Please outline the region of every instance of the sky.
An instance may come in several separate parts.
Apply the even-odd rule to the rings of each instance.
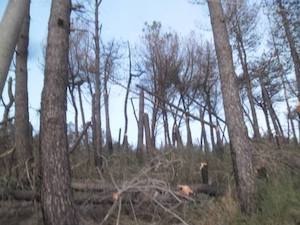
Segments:
[[[208,9],[206,4],[195,5],[191,4],[190,0],[103,0],[100,10],[100,21],[102,25],[102,37],[106,42],[113,39],[125,42],[129,40],[132,46],[139,42],[145,22],[160,21],[165,30],[169,29],[176,32],[182,37],[186,37],[193,31],[201,41],[207,40],[213,42]],[[31,6],[30,43],[29,45],[28,82],[30,119],[36,133],[39,127],[39,115],[38,111],[40,107],[41,94],[44,76],[43,71],[43,47],[46,43],[49,16],[51,0],[31,0]],[[115,85],[110,85],[110,107],[111,127],[113,139],[117,141],[119,129],[124,129],[124,122],[123,107],[125,95],[125,90]],[[132,109],[129,103],[128,108],[129,123],[128,136],[130,144],[135,144],[137,139],[137,125],[134,118]],[[90,117],[90,98],[87,94],[85,98],[85,106],[86,120],[88,121]],[[265,121],[261,111],[257,111],[260,122],[260,127],[262,131],[266,129]],[[69,103],[67,114],[68,121],[74,121],[74,110]],[[7,4],[8,0],[0,0],[0,18],[1,18]],[[281,105],[277,105],[277,109],[283,122],[285,120],[284,113],[286,110]],[[200,124],[197,122],[191,124],[192,131],[200,130]],[[199,140],[200,131],[192,133],[194,141]],[[262,38],[268,33],[264,29],[261,33]],[[105,125],[104,120],[104,109],[102,112],[103,126]],[[137,99],[135,99],[136,109],[138,104]],[[0,112],[4,110],[0,104]],[[14,78],[13,71],[9,74]],[[122,72],[127,75],[127,69]],[[184,136],[185,130],[183,127],[182,131]],[[79,114],[79,121],[81,124],[81,118]],[[123,84],[127,81],[123,79]]]
[[[145,22],[160,21],[164,29],[170,29],[177,32],[182,37],[187,36],[191,31],[201,32],[201,39],[205,38],[212,39],[211,34],[209,15],[206,5],[193,5],[188,0],[103,0],[100,11],[100,21],[102,24],[102,36],[104,40],[108,40],[115,39],[121,41],[129,41],[133,44],[139,42]],[[31,16],[28,70],[28,82],[29,100],[30,120],[36,132],[39,127],[39,113],[41,94],[44,76],[43,73],[43,46],[45,45],[47,36],[47,25],[49,17],[51,0],[31,0],[31,8],[30,12]],[[124,127],[123,112],[123,104],[125,91],[115,86],[110,86],[110,104],[112,137],[116,140],[118,135],[119,129]],[[128,137],[131,144],[136,142],[137,135],[136,123],[130,106],[129,109],[129,128]],[[8,1],[8,0],[0,0],[0,17],[1,19]],[[67,115],[68,120],[73,120],[74,112],[69,103]],[[88,115],[90,112],[90,101],[86,98],[85,108]],[[12,70],[9,75],[15,78]],[[102,119],[105,115],[102,111]]]

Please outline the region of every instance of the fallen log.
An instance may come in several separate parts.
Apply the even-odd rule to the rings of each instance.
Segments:
[[[126,202],[138,203],[142,201],[152,201],[152,199],[162,199],[166,202],[172,203],[178,201],[178,199],[197,200],[197,194],[201,193],[206,194],[212,196],[218,196],[223,195],[223,191],[215,186],[204,184],[195,184],[190,186],[193,191],[193,196],[185,196],[178,192],[178,187],[170,189],[174,194],[173,196],[168,193],[164,193],[160,190],[158,190],[154,187],[147,190],[129,189],[121,194],[123,201]],[[74,191],[74,195],[75,203],[80,205],[83,204],[112,204],[116,199],[113,198],[113,193],[117,193],[116,188],[109,188],[107,184],[105,188],[100,187],[98,183],[97,184],[85,183],[72,183],[72,187],[78,191]],[[10,199],[22,201],[34,201],[32,200],[40,201],[40,195],[32,191],[26,190],[0,190],[0,200],[8,200]],[[178,198],[174,198],[175,194]]]

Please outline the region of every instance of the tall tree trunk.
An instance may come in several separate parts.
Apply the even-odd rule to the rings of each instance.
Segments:
[[[130,44],[128,41],[128,49],[129,67],[129,75],[126,92],[124,103],[124,116],[125,124],[124,133],[123,142],[122,144],[126,151],[128,148],[128,133],[127,135],[128,129],[128,118],[127,109],[129,93],[132,79],[132,74],[131,69],[132,65],[131,60],[131,51]]]
[[[19,35],[21,31],[24,19],[26,15],[26,11],[31,1],[27,0],[20,1],[18,0],[10,0],[7,6],[1,21],[0,26],[0,50],[1,48],[0,57],[0,97],[2,95],[10,65],[12,60],[15,48],[19,38]]]
[[[106,128],[106,143],[108,150],[108,151],[111,155],[113,152],[113,147],[111,131],[110,124],[109,107],[109,96],[108,92],[107,85],[108,80],[105,80],[104,83],[104,104],[105,110]]]
[[[45,73],[44,86],[42,94],[41,113],[41,162],[42,172],[42,209],[44,225],[74,225],[79,224],[78,219],[78,215],[75,211],[71,186],[70,166],[69,162],[67,137],[66,114],[67,107],[68,59],[70,23],[71,1],[67,0],[53,0],[52,2],[49,23],[46,56]]]
[[[252,86],[251,79],[249,74],[247,58],[246,50],[245,49],[242,35],[239,24],[239,20],[237,17],[236,37],[237,42],[238,54],[242,67],[244,76],[246,81],[246,88],[247,96],[249,101],[253,123],[250,123],[253,125],[254,137],[255,138],[260,138],[260,134],[259,129],[257,115],[255,110],[255,106],[253,97],[252,92]]]
[[[215,0],[213,1],[208,1],[208,5],[209,9],[215,44],[221,81],[221,86],[223,97],[224,109],[228,127],[228,131],[232,147],[231,148],[231,152],[235,178],[241,210],[247,214],[253,213],[255,207],[254,200],[255,189],[254,175],[254,171],[252,163],[252,155],[253,147],[248,138],[246,126],[243,119],[242,108],[240,101],[233,64],[232,53],[231,48],[229,43],[229,39],[225,22],[225,18],[220,0]]]
[[[143,162],[143,130],[144,122],[143,124],[144,112],[144,92],[141,88],[139,98],[139,110],[138,127],[138,133],[137,148],[136,152],[138,160],[141,162]]]
[[[300,102],[300,59],[299,54],[297,51],[296,43],[295,42],[294,38],[290,29],[289,22],[287,16],[287,12],[282,3],[282,0],[276,0],[277,2],[278,10],[279,8],[278,12],[281,17],[282,22],[285,32],[286,36],[290,49],[291,54],[293,61],[296,78],[297,83],[298,95],[298,99]]]
[[[94,37],[95,45],[95,99],[94,103],[95,103],[94,113],[95,120],[94,118],[95,126],[95,166],[98,167],[102,167],[102,141],[101,120],[101,108],[100,104],[101,98],[101,93],[100,72],[100,39],[99,18],[99,9],[101,1],[102,0],[95,0],[95,31],[95,39]]]
[[[22,29],[17,46],[16,65],[16,74],[15,97],[15,129],[16,156],[19,167],[18,176],[24,169],[25,163],[32,159],[33,155],[31,143],[32,136],[30,124],[29,120],[28,101],[28,91],[27,87],[28,73],[27,66],[28,50],[29,36],[30,14],[30,4],[28,4],[26,9],[25,18]]]

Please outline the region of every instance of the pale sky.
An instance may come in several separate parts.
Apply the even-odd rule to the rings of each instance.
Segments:
[[[133,45],[139,40],[145,22],[160,21],[165,29],[170,29],[175,31],[183,37],[188,35],[191,31],[200,32],[202,41],[205,37],[211,38],[210,23],[208,11],[206,5],[193,5],[187,0],[103,0],[101,7],[100,18],[103,26],[102,31],[103,39],[106,41],[114,38],[118,40],[125,41],[129,40]],[[31,0],[31,12],[30,37],[28,73],[29,78],[28,87],[29,95],[30,117],[31,122],[36,130],[39,128],[39,119],[37,111],[40,107],[40,99],[43,82],[43,68],[41,64],[43,61],[42,48],[46,41],[47,35],[47,27],[50,11],[51,0]],[[111,90],[110,113],[111,111],[111,127],[114,140],[117,140],[118,130],[124,127],[123,112],[124,90],[112,85]],[[130,143],[136,143],[136,124],[132,114],[131,107],[128,106],[130,119],[129,128],[129,139]],[[0,16],[1,18],[7,4],[8,0],[0,0]],[[68,109],[68,119],[73,120],[74,113],[72,108],[69,104]],[[86,104],[87,113],[89,111],[90,105]],[[13,72],[9,75],[14,77]],[[102,111],[102,116],[104,119],[104,114]],[[196,127],[200,126],[197,123]]]

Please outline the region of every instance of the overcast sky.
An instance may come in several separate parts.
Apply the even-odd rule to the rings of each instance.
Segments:
[[[208,11],[206,5],[193,5],[187,0],[103,0],[101,7],[101,14],[100,18],[103,26],[102,33],[104,40],[115,39],[125,41],[129,40],[133,44],[139,40],[145,22],[160,21],[165,29],[170,29],[175,31],[182,36],[187,36],[192,30],[197,33],[201,32],[202,38],[207,37],[211,40],[210,24]],[[47,27],[50,11],[50,0],[31,0],[31,14],[30,35],[29,58],[29,80],[28,85],[29,93],[30,119],[36,131],[39,126],[39,119],[37,110],[40,108],[40,99],[43,82],[43,71],[42,62],[43,64],[42,47],[46,43],[47,31]],[[111,125],[113,137],[116,141],[118,134],[118,129],[124,127],[122,107],[123,109],[124,91],[117,87],[112,86],[110,90],[111,94],[111,101],[110,105],[111,117]],[[129,140],[132,144],[136,142],[136,124],[131,112],[131,108],[129,107],[130,120],[129,129]],[[9,0],[0,0],[0,14],[1,18],[8,1]],[[74,113],[72,108],[69,104],[68,109],[68,119],[73,120]],[[85,108],[89,111],[90,106],[88,104]],[[13,73],[9,74],[14,77]]]

